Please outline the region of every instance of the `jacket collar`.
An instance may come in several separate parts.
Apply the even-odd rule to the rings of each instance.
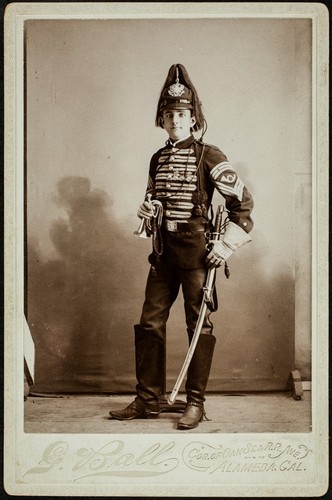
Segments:
[[[180,149],[188,147],[193,144],[193,143],[195,140],[194,136],[191,134],[190,136],[182,140],[180,140],[174,143],[169,139],[167,141],[165,146],[178,148]]]

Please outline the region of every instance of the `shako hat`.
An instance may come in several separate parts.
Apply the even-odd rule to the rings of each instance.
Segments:
[[[204,125],[204,117],[201,108],[201,104],[196,90],[192,83],[185,67],[181,64],[174,64],[170,68],[159,98],[157,109],[156,122],[156,126],[162,126],[161,119],[164,110],[175,109],[188,109],[192,110],[192,115],[196,117],[196,122],[192,129],[195,131],[202,129]]]

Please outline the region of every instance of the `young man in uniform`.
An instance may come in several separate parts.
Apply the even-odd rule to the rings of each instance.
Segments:
[[[149,258],[151,265],[147,281],[145,299],[139,324],[135,326],[135,342],[137,393],[135,400],[125,409],[110,412],[110,418],[121,420],[158,417],[160,410],[159,401],[164,385],[165,363],[166,325],[171,307],[177,296],[181,285],[182,289],[188,338],[191,342],[199,314],[208,268],[218,267],[225,263],[236,249],[251,240],[249,233],[253,226],[251,215],[253,203],[250,193],[225,156],[217,147],[205,144],[193,136],[193,132],[204,128],[204,119],[197,93],[184,66],[177,64],[171,67],[161,93],[157,108],[156,125],[164,128],[169,137],[165,146],[155,153],[151,158],[145,202],[138,209],[138,216],[145,221],[150,235],[155,203],[162,207],[162,219],[158,233],[153,232],[153,252]],[[186,408],[177,425],[182,430],[196,428],[204,416],[204,396],[209,376],[216,337],[212,334],[213,326],[210,320],[211,311],[208,307],[196,348],[188,369],[185,388],[187,399]],[[214,188],[224,197],[229,219],[222,239],[213,242],[208,251],[206,234],[211,228],[211,202]]]

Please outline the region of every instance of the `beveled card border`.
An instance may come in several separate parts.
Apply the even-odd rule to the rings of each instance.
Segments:
[[[6,492],[12,495],[111,496],[191,496],[195,497],[320,496],[326,492],[328,485],[328,207],[328,93],[329,37],[328,10],[321,3],[244,3],[240,2],[220,3],[171,2],[123,3],[27,3],[8,4],[5,14],[5,301],[4,480]],[[313,205],[312,256],[312,373],[312,432],[304,434],[204,434],[167,436],[158,434],[130,435],[117,435],[27,434],[23,432],[23,341],[24,255],[23,214],[24,210],[23,187],[24,138],[23,37],[24,21],[30,19],[90,19],[201,18],[307,18],[312,20],[313,31],[312,168]],[[241,464],[226,476],[216,472],[225,472],[220,460],[214,468],[206,469],[197,482],[197,474],[205,470],[197,455],[197,450],[202,450],[211,455],[222,451],[224,456],[251,457],[259,452],[264,460],[268,460],[275,465],[247,472]],[[294,468],[282,469],[282,456],[288,455],[294,457]]]

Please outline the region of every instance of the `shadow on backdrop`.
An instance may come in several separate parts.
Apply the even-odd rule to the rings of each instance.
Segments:
[[[105,191],[91,188],[89,179],[75,176],[63,178],[58,182],[56,204],[67,211],[68,219],[60,218],[53,223],[50,230],[50,236],[59,258],[43,263],[35,243],[28,241],[28,319],[36,349],[35,384],[33,389],[43,391],[111,391],[116,390],[120,358],[124,368],[132,363],[133,353],[131,333],[133,323],[128,312],[128,303],[135,298],[135,282],[127,262],[135,262],[134,250],[127,243],[123,230],[106,210],[112,203]],[[127,329],[128,339],[122,334]]]

